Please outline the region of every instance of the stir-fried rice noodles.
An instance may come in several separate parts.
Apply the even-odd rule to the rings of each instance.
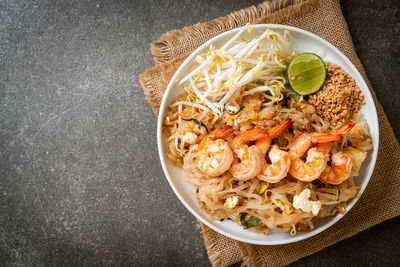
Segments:
[[[256,177],[247,180],[235,179],[229,171],[215,177],[211,177],[200,170],[196,163],[197,148],[201,138],[209,132],[230,125],[235,127],[235,133],[224,140],[231,142],[234,137],[256,127],[273,128],[289,117],[293,122],[292,127],[271,142],[286,152],[294,140],[303,133],[312,132],[329,132],[334,128],[316,114],[316,109],[305,100],[288,89],[284,70],[295,54],[291,46],[291,39],[288,32],[281,33],[268,30],[251,40],[236,40],[239,34],[220,49],[211,47],[209,52],[197,58],[198,66],[179,83],[186,90],[169,106],[163,125],[163,132],[170,149],[168,156],[174,164],[183,168],[186,181],[196,186],[195,196],[202,207],[209,213],[212,218],[220,220],[229,219],[241,225],[241,219],[257,218],[260,222],[249,229],[267,234],[270,230],[286,232],[295,235],[298,230],[313,230],[315,219],[333,215],[337,212],[345,213],[346,209],[346,202],[356,196],[360,188],[351,177],[338,185],[326,184],[317,179],[311,182],[302,182],[289,175],[277,183],[268,183]],[[373,147],[366,122],[361,120],[342,140],[334,142],[333,151],[340,151],[350,146],[365,152]],[[293,207],[293,198],[309,188],[311,201],[320,201],[321,207],[317,215]],[[226,202],[234,198],[235,204],[230,206]]]

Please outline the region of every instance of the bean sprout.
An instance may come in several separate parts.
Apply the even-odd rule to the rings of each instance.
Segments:
[[[180,84],[192,98],[184,102],[178,102],[179,104],[191,105],[196,107],[203,106],[203,111],[205,106],[212,110],[215,116],[221,116],[225,103],[234,103],[237,98],[262,92],[269,96],[273,103],[283,100],[283,96],[282,92],[287,92],[284,70],[295,54],[292,45],[292,41],[288,31],[279,32],[268,29],[256,36],[250,41],[246,40],[238,41],[238,38],[246,28],[251,32],[250,24],[242,28],[229,40],[220,48],[211,45],[207,53],[196,56],[195,62],[199,65],[182,79],[180,80]]]

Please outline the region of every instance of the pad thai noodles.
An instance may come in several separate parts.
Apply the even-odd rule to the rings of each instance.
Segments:
[[[358,175],[361,165],[372,145],[367,123],[358,119],[358,112],[352,115],[349,120],[336,127],[317,113],[316,108],[308,102],[308,96],[301,96],[293,92],[288,85],[286,71],[288,65],[298,53],[292,47],[293,39],[288,31],[273,31],[269,29],[256,35],[249,25],[244,27],[221,47],[210,46],[208,51],[195,58],[196,65],[174,86],[182,92],[167,109],[167,114],[163,122],[163,134],[169,146],[168,158],[185,171],[185,180],[196,187],[194,194],[199,203],[213,219],[222,220],[229,219],[250,230],[267,234],[270,230],[284,232],[295,235],[297,231],[312,230],[316,219],[346,212],[346,202],[357,196],[360,187],[353,178]],[[246,29],[255,37],[248,40],[239,38]]]

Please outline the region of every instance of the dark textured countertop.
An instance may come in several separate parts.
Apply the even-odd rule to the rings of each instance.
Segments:
[[[156,120],[145,99],[137,75],[153,65],[148,44],[167,31],[221,16],[259,2],[250,0],[194,1],[131,1],[119,0],[85,1],[4,1],[0,2],[0,256],[0,265],[20,266],[27,265],[53,266],[60,265],[190,265],[208,266],[209,262],[197,222],[176,197],[164,177],[158,158],[156,144]],[[399,48],[399,0],[372,1],[342,1],[343,9],[358,53],[364,65],[368,76],[385,110],[398,138],[400,137]],[[400,265],[400,226],[400,218],[395,218],[299,261],[293,265]]]

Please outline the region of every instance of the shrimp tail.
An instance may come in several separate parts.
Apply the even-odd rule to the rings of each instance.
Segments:
[[[238,135],[232,140],[231,147],[234,148],[239,148],[243,146],[244,144],[249,142],[258,140],[269,136],[268,131],[269,130],[259,127],[252,129],[247,131],[244,133]]]
[[[271,139],[275,139],[276,138],[285,132],[293,123],[293,121],[289,118],[281,122],[279,125],[272,128],[268,130],[268,133]]]
[[[210,133],[210,137],[212,140],[225,138],[232,134],[235,130],[235,127],[228,125],[223,128],[219,129],[218,129]]]
[[[348,133],[355,125],[355,124],[353,121],[352,123],[348,123],[341,126],[337,128],[336,128],[329,133],[333,134],[339,134],[344,135]]]
[[[204,149],[208,139],[214,140],[219,139],[225,138],[232,134],[235,130],[236,129],[232,126],[228,125],[223,128],[215,130],[208,134],[204,136],[203,137],[200,141],[198,145],[198,149],[197,150],[198,152]]]
[[[349,132],[355,125],[355,123],[348,123],[334,129],[329,133],[332,134],[339,134],[343,136]],[[321,143],[317,144],[317,150],[325,154],[328,154],[331,150],[333,146],[333,144],[332,142],[329,142],[325,143]]]
[[[344,137],[340,134],[320,133],[312,133],[311,135],[310,133],[311,142],[314,143],[322,143],[331,142],[339,140],[340,140]]]
[[[279,125],[272,128],[268,130],[268,135],[270,136],[261,139],[257,141],[255,145],[261,150],[263,154],[266,154],[270,146],[272,140],[276,138],[282,134],[293,124],[292,120],[288,118],[281,122]]]
[[[334,135],[327,133],[305,133],[298,137],[291,145],[289,151],[291,158],[296,158],[300,157],[311,147],[312,143],[318,143],[316,144],[324,143],[328,143],[342,139],[342,135]]]

